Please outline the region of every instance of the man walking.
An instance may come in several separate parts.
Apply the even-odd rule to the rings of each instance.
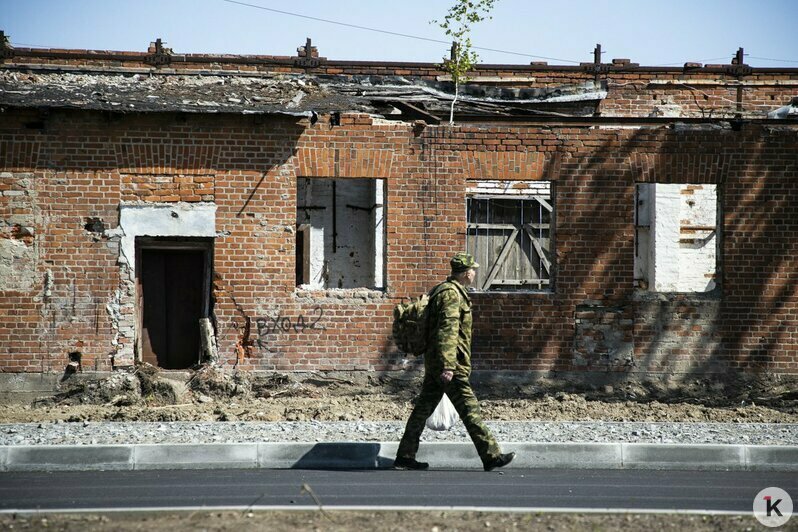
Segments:
[[[425,374],[421,390],[402,437],[394,464],[395,469],[423,470],[429,468],[429,463],[419,462],[415,459],[426,420],[436,407],[444,393],[450,398],[465,426],[487,471],[509,464],[515,456],[514,452],[502,454],[494,437],[482,421],[478,401],[470,385],[472,320],[471,301],[466,289],[474,280],[478,265],[470,254],[458,253],[451,260],[451,276],[431,290],[427,307],[427,350],[424,356]]]

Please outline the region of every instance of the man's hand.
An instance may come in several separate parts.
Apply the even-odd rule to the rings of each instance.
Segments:
[[[445,370],[441,373],[440,378],[442,382],[442,383],[446,384],[450,383],[453,378],[453,371],[449,370]]]

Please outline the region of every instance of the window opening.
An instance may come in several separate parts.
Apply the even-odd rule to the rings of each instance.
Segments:
[[[635,284],[638,289],[655,292],[710,292],[717,286],[718,212],[717,185],[637,183],[635,193],[635,255],[634,272]]]
[[[360,288],[383,289],[385,284],[384,279],[385,230],[384,215],[384,179],[361,179],[299,178],[297,182],[297,197],[296,282],[298,287],[305,289],[345,289]]]
[[[553,239],[552,231],[554,214],[550,181],[469,181],[467,191],[467,249],[481,265],[474,283],[475,289],[489,291],[550,290],[552,285],[553,263],[552,257]]]

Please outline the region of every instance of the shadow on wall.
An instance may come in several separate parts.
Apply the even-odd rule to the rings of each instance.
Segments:
[[[724,204],[728,206],[724,218],[724,297],[721,309],[721,326],[728,356],[736,367],[766,371],[778,368],[775,355],[785,358],[798,348],[795,333],[798,328],[798,209],[798,153],[794,148],[797,134],[767,130],[760,135],[743,130],[741,143],[747,149],[730,152],[732,171],[724,183]]]
[[[747,370],[762,371],[781,368],[789,351],[795,347],[796,311],[798,304],[798,221],[798,155],[789,147],[794,141],[794,133],[768,131],[754,125],[745,125],[741,131],[694,129],[620,130],[595,133],[601,144],[593,148],[564,139],[558,149],[558,165],[551,179],[555,181],[557,274],[554,296],[493,294],[475,297],[474,370],[508,367],[538,369],[543,365],[555,370],[609,372],[622,375],[642,372],[679,373],[674,379]],[[639,182],[718,184],[720,209],[718,275],[720,287],[710,294],[662,294],[661,303],[640,297],[634,286],[634,210],[635,184]],[[575,365],[575,314],[582,305],[611,309],[641,332],[640,319],[656,324],[639,337],[633,336],[626,360]],[[383,352],[397,356],[392,343],[387,341]]]
[[[684,372],[686,377],[746,369],[763,370],[776,367],[776,357],[785,354],[790,342],[788,330],[796,327],[794,315],[789,317],[798,297],[795,230],[798,207],[788,199],[798,194],[796,176],[798,157],[793,153],[792,175],[784,172],[790,137],[784,133],[777,135],[751,125],[742,131],[716,130],[711,137],[704,131],[679,130],[637,131],[618,146],[606,142],[584,167],[584,177],[601,175],[625,184],[622,197],[623,204],[614,206],[625,215],[621,219],[599,201],[584,217],[582,225],[612,216],[618,221],[612,232],[590,239],[592,264],[581,279],[575,279],[578,294],[610,304],[633,305],[635,322],[642,317],[639,303],[633,302],[631,261],[627,260],[632,240],[634,184],[640,181],[686,183],[718,183],[721,202],[719,273],[721,287],[712,294],[673,294],[672,301],[659,303],[654,320],[660,326],[645,338],[635,338],[634,371]],[[631,166],[636,172],[619,174],[610,159],[624,157],[627,161],[655,140],[657,151],[646,169],[624,164],[624,171]],[[658,347],[669,343],[675,357],[686,363],[676,368],[673,360],[658,358]],[[603,286],[604,294],[581,289],[591,278],[610,280]],[[607,193],[599,179],[589,178],[589,194],[596,199]],[[670,330],[686,335],[696,327],[710,332],[698,335],[697,341],[682,340]],[[716,166],[707,168],[695,162],[715,154]],[[594,243],[605,238],[604,245]]]
[[[789,136],[783,133],[778,136],[753,126],[741,131],[721,130],[708,138],[706,131],[656,131],[657,150],[654,162],[642,175],[627,174],[623,180],[630,187],[649,176],[652,182],[706,183],[713,182],[719,185],[721,204],[719,275],[721,286],[713,295],[678,294],[669,302],[661,302],[652,321],[661,325],[646,338],[635,338],[636,370],[674,372],[673,361],[658,359],[658,347],[670,343],[675,357],[687,362],[675,371],[691,376],[747,369],[762,370],[776,367],[776,357],[785,354],[790,341],[787,331],[797,326],[789,310],[795,308],[797,296],[795,227],[798,208],[788,200],[797,193],[795,164],[785,166],[793,169],[792,175],[785,173],[784,153],[788,153]],[[630,156],[639,152],[641,143],[650,144],[652,132],[638,131],[606,157]],[[611,253],[613,265],[625,266],[625,261],[610,249],[612,240],[623,251],[632,217],[625,219],[602,250]],[[631,270],[627,268],[628,278],[612,287],[623,293],[622,304],[630,305]],[[707,330],[710,334],[700,334],[696,342],[682,341],[671,330],[687,335],[694,327]],[[703,168],[693,163],[708,154],[715,154],[716,167]],[[597,208],[589,216],[594,219],[611,214]],[[630,188],[625,195],[631,208],[634,191]],[[639,303],[631,303],[636,307],[635,320],[641,319]],[[587,168],[590,173],[601,173],[601,166]],[[593,271],[600,265],[594,260]]]
[[[279,251],[293,248],[295,244],[296,206],[290,195],[296,193],[296,186],[285,186],[296,178],[296,170],[284,166],[294,156],[305,128],[297,119],[272,117],[268,119],[255,117],[252,134],[238,142],[225,146],[225,152],[219,156],[216,186],[225,199],[225,208],[220,208],[216,224],[223,231],[215,241],[214,272],[212,296],[214,305],[213,321],[219,347],[219,362],[240,369],[268,369],[285,346],[277,342],[259,342],[258,314],[253,301],[252,286],[267,286],[280,279],[294,284],[294,267],[287,268],[286,259]],[[239,263],[243,260],[253,267],[247,268],[246,279],[241,279]]]
[[[35,141],[23,141],[23,151],[37,156],[29,164],[35,171],[36,204],[32,209],[41,215],[37,233],[48,237],[36,243],[42,250],[36,273],[38,279],[45,279],[45,286],[35,286],[36,308],[31,311],[37,322],[30,326],[39,346],[30,356],[41,361],[42,371],[61,371],[70,361],[68,353],[82,351],[82,368],[111,369],[95,362],[115,359],[117,366],[133,363],[135,289],[119,265],[118,220],[120,201],[147,203],[218,203],[215,275],[215,330],[222,340],[222,359],[236,360],[235,346],[251,346],[249,311],[244,305],[249,287],[235,283],[232,263],[242,255],[236,248],[243,238],[265,231],[260,222],[270,222],[276,215],[283,216],[291,201],[274,202],[274,180],[287,178],[277,172],[293,154],[304,128],[296,118],[243,117],[235,115],[121,114],[62,110],[49,113],[44,129],[36,134]],[[90,151],[81,148],[86,138],[100,138]],[[264,251],[266,264],[278,263],[272,251]],[[57,198],[70,197],[68,208],[58,206]],[[223,336],[234,326],[233,341]],[[293,229],[295,214],[287,216]],[[274,270],[262,274],[274,278]],[[286,242],[294,237],[286,233]]]

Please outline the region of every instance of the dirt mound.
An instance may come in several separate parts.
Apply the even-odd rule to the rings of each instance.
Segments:
[[[195,369],[186,381],[146,364],[140,364],[131,372],[119,372],[107,378],[89,382],[76,382],[55,396],[30,406],[12,405],[0,406],[0,422],[53,421],[272,421],[406,420],[420,385],[420,378],[397,378],[371,375],[283,374],[256,375],[224,371],[217,367],[205,366]],[[665,381],[633,382],[600,386],[543,379],[523,384],[476,383],[475,388],[485,418],[491,420],[562,421],[739,422],[798,423],[798,378],[783,376],[743,376],[733,380],[696,379],[673,384]]]
[[[239,372],[231,374],[213,366],[207,365],[198,369],[188,381],[188,386],[194,393],[217,398],[224,397],[247,396],[251,391],[251,384],[249,378],[246,374]]]
[[[119,372],[102,379],[86,382],[77,382],[68,384],[65,389],[54,396],[37,402],[42,405],[53,404],[68,405],[91,404],[95,405],[106,404],[112,404],[127,405],[136,403],[141,399],[142,391],[140,381],[133,373]]]
[[[68,380],[63,384],[62,391],[51,397],[36,402],[42,405],[95,405],[130,406],[142,403],[149,405],[172,404],[191,399],[186,397],[188,390],[185,383],[174,379],[164,377],[159,368],[146,363],[138,363],[132,371],[119,371],[108,377],[94,380]]]

